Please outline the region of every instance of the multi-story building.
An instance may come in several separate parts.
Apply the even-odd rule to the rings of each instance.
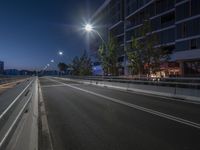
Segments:
[[[2,61],[0,61],[0,74],[3,74],[4,72],[4,62]]]
[[[156,33],[159,40],[155,46],[156,47],[161,47],[170,51],[171,51],[170,62],[162,67],[163,71],[168,75],[195,76],[200,76],[200,0],[106,0],[103,5],[99,8],[93,16],[92,21],[96,24],[100,25],[99,31],[103,36],[107,40],[110,34],[114,35],[118,42],[120,46],[120,52],[118,61],[121,67],[119,67],[119,72],[122,74],[128,74],[127,59],[124,51],[126,47],[130,44],[132,36],[138,39],[142,38],[140,32],[140,28],[146,15],[148,17],[151,23],[151,27],[152,33]],[[98,40],[95,44],[96,44],[96,50],[94,47],[94,52],[97,51],[97,45],[100,44]],[[100,32],[103,28],[104,32]]]

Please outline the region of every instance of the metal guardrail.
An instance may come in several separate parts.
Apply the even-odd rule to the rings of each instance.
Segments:
[[[7,122],[15,110],[19,105],[21,99],[28,95],[31,95],[25,99],[25,101],[21,107],[20,108],[18,113],[17,111],[17,116],[12,120],[10,125],[6,129],[6,131],[2,132],[6,134],[1,135],[0,144],[0,150],[4,150],[8,143],[12,135],[13,134],[18,123],[23,114],[23,113],[27,107],[27,106],[32,98],[33,94],[33,91],[29,91],[31,90],[29,88],[33,85],[34,81],[34,78],[23,90],[12,102],[3,112],[0,116],[0,131],[3,130],[4,127],[7,126]]]
[[[24,79],[28,78],[28,76],[16,76],[18,77],[14,76],[9,76],[11,77],[5,76],[6,77],[2,76],[0,78],[0,85],[3,84],[4,84],[17,81],[17,80]]]
[[[65,78],[78,79],[82,80],[97,81],[97,82],[100,81],[114,82],[123,83],[134,84],[147,85],[162,86],[171,87],[188,88],[193,89],[200,89],[200,78],[161,78],[158,80],[157,80],[154,78],[132,78],[118,77],[100,76],[82,76],[84,77],[78,76],[61,76]]]
[[[176,85],[174,87],[170,87],[167,85],[161,86],[157,84],[157,87],[156,85],[146,84],[136,84],[128,82],[112,82],[104,80],[100,81],[101,80],[95,80],[89,79],[91,80],[82,79],[78,79],[66,77],[65,78],[61,77],[54,77],[57,79],[65,80],[67,81],[81,83],[81,84],[96,85],[98,86],[111,88],[123,90],[127,91],[131,91],[142,94],[153,95],[175,99],[177,99],[183,101],[183,100],[188,102],[188,101],[196,104],[198,103],[199,105],[200,99],[199,100],[200,94],[200,88],[188,88],[190,87],[185,88],[181,88]]]

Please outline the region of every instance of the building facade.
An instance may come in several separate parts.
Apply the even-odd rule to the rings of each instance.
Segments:
[[[4,72],[4,62],[2,61],[0,61],[0,74],[3,74]]]
[[[145,16],[148,16],[149,20],[150,20],[152,33],[156,33],[159,40],[155,46],[156,47],[161,47],[171,52],[170,61],[169,63],[162,66],[163,72],[168,76],[200,76],[200,0],[106,0],[103,4],[92,17],[92,21],[96,23],[101,25],[101,29],[98,31],[105,37],[106,41],[111,33],[115,37],[120,45],[120,52],[118,60],[119,68],[120,75],[125,75],[129,74],[128,68],[127,64],[128,64],[125,52],[126,47],[131,43],[131,38],[133,37],[138,39],[142,38],[140,34],[140,27],[142,26]],[[96,50],[94,47],[93,52],[97,51],[97,45],[100,43],[97,40],[96,45]],[[102,29],[105,32],[101,32]]]

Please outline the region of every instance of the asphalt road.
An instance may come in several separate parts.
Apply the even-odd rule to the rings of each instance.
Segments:
[[[73,82],[60,80],[48,77],[46,78],[40,78],[40,83],[42,88],[43,96],[46,108],[48,122],[54,150],[200,150],[200,105],[187,103],[163,98],[141,95],[134,93],[87,85],[80,84]]]

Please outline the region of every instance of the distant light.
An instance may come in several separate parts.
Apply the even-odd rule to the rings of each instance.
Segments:
[[[64,54],[62,53],[64,52],[60,51],[57,53],[61,56]]]
[[[47,64],[48,68],[50,65],[51,64]]]
[[[92,31],[93,28],[92,25],[88,24],[85,25],[85,30],[88,32]]]
[[[52,59],[51,62],[52,63],[56,62]]]

